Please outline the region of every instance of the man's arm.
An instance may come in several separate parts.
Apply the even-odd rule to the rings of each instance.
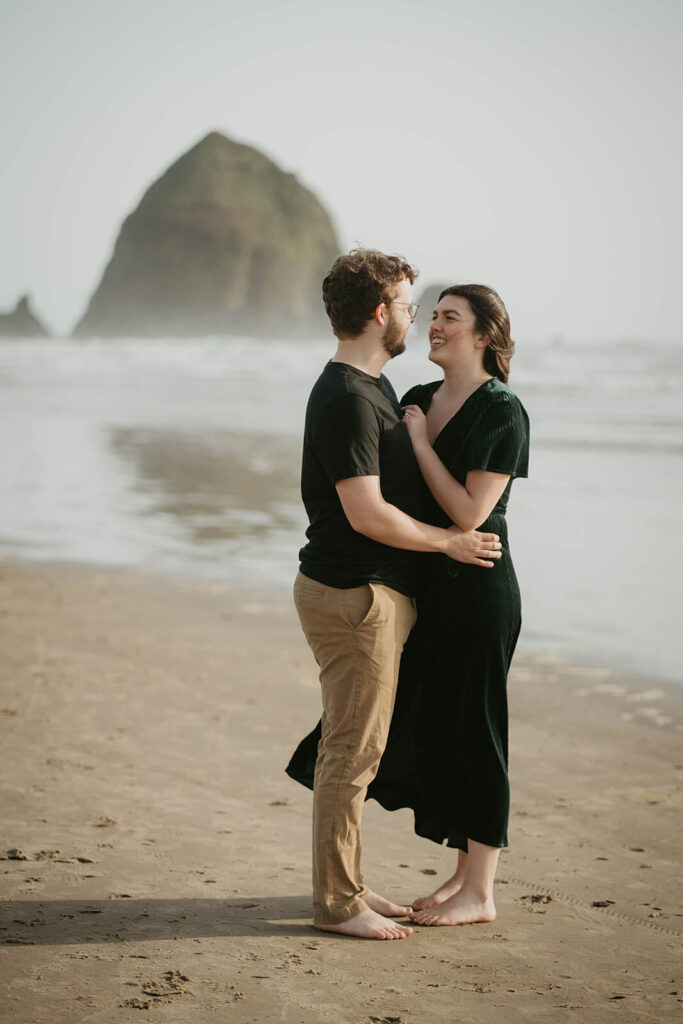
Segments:
[[[353,529],[369,538],[392,547],[421,552],[440,552],[455,560],[485,567],[493,567],[494,562],[490,560],[499,558],[501,546],[497,535],[489,533],[463,532],[455,528],[447,530],[420,522],[385,501],[381,493],[379,476],[358,476],[337,481],[336,488],[345,514]]]

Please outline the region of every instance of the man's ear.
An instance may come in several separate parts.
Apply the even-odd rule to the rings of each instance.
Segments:
[[[375,308],[372,319],[382,326],[386,324],[387,320],[387,306],[382,302]]]

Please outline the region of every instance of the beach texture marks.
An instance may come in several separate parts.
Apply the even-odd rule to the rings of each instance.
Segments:
[[[494,1024],[515,1019],[635,1022],[674,1021],[681,1012],[683,985],[679,973],[683,915],[678,859],[682,764],[680,692],[538,656],[519,656],[511,676],[511,848],[502,857],[496,893],[499,918],[491,925],[417,930],[405,943],[370,943],[324,935],[311,928],[309,864],[310,796],[282,773],[296,738],[316,720],[319,698],[314,665],[288,601],[263,589],[155,578],[137,572],[4,563],[0,567],[0,722],[2,757],[0,900],[0,1019],[14,1024],[137,1021],[149,1011],[155,1020],[436,1024],[456,1020]],[[402,903],[425,893],[452,868],[453,853],[414,836],[409,812],[388,814],[371,801],[366,806],[364,864],[367,883]]]

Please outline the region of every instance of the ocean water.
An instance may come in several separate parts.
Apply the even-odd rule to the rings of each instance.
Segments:
[[[298,487],[301,430],[307,393],[333,349],[333,339],[302,343],[233,339],[129,341],[0,341],[0,553],[12,558],[136,566],[157,573],[290,587],[306,525]],[[530,479],[514,482],[509,513],[511,545],[523,593],[525,622],[520,646],[669,679],[683,679],[683,631],[680,627],[683,554],[678,525],[683,496],[683,344],[641,341],[575,342],[557,340],[519,343],[510,383],[527,407],[533,428]],[[439,377],[426,357],[426,340],[408,333],[408,352],[385,368],[399,395],[413,384]]]

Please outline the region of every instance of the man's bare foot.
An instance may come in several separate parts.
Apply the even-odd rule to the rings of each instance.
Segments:
[[[464,881],[464,873],[457,873],[455,874],[428,896],[422,897],[413,902],[412,907],[414,911],[424,910],[435,906],[442,903],[455,894],[461,889]]]
[[[412,934],[412,928],[398,924],[380,915],[373,910],[368,908],[346,921],[337,924],[315,925],[317,929],[366,939],[403,939]]]
[[[488,922],[496,920],[496,912],[493,899],[483,900],[477,895],[462,889],[458,892],[435,907],[413,912],[410,916],[413,922],[422,926],[443,925],[453,925],[473,923]]]
[[[408,917],[412,908],[396,904],[369,890],[363,898],[370,909],[385,917]]]

